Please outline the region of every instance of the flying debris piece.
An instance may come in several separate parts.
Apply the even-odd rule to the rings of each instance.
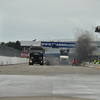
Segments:
[[[98,26],[95,28],[95,32],[99,32],[100,35],[100,26]]]

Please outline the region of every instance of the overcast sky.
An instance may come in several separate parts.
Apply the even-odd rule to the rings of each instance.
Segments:
[[[40,40],[43,39],[56,39],[75,38],[75,34],[77,31],[77,27],[78,29],[87,30],[93,32],[96,36],[100,38],[100,36],[99,34],[94,32],[94,28],[99,25],[100,25],[100,0],[0,0],[0,42],[4,42],[15,41],[20,40],[18,41],[24,40],[28,40],[30,41],[34,39]]]

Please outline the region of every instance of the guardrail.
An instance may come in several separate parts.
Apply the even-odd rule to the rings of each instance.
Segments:
[[[95,54],[100,55],[100,53],[96,52],[93,52],[93,54],[94,54],[97,55]]]
[[[66,42],[73,41],[77,41],[79,39],[75,38],[68,38],[66,39],[48,39],[40,40],[38,41],[42,41],[55,42]],[[91,38],[91,41],[100,41],[100,38]]]

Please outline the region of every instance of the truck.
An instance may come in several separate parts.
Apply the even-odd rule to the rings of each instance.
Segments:
[[[68,65],[69,64],[69,60],[68,51],[69,53],[70,49],[65,49],[67,50],[61,49],[59,53],[59,50],[58,53],[53,53],[51,50],[51,53],[46,53],[48,54],[45,53],[44,57],[45,55],[44,61],[46,65],[51,65],[55,64],[53,65],[59,64],[63,64]]]
[[[69,61],[68,51],[69,53],[70,49],[65,50],[61,49],[60,52],[60,59],[59,64],[64,64],[68,65]]]
[[[41,46],[31,46],[28,51],[29,52],[28,56],[29,54],[29,65],[37,64],[44,65],[43,55],[45,51]]]
[[[59,64],[64,64],[68,65],[69,61],[69,56],[65,55],[60,55],[60,60]]]

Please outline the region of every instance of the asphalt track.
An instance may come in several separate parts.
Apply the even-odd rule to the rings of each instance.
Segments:
[[[60,65],[48,66],[44,65],[44,66],[37,65],[33,65],[29,66],[28,64],[21,64],[19,65],[14,65],[4,66],[0,66],[0,100],[93,100],[100,100],[100,69],[91,68],[78,66],[65,66]]]

